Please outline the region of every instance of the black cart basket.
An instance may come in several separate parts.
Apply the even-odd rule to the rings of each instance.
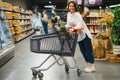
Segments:
[[[30,50],[35,53],[42,54],[49,54],[51,55],[47,57],[46,60],[43,61],[43,63],[36,67],[32,67],[31,70],[32,68],[32,73],[35,78],[36,78],[38,74],[38,76],[40,79],[43,78],[43,73],[41,73],[41,71],[45,71],[49,69],[50,67],[56,63],[58,63],[61,67],[64,63],[65,65],[65,70],[68,74],[69,68],[74,69],[72,68],[77,68],[77,74],[80,76],[80,69],[78,69],[78,66],[76,64],[77,64],[74,58],[73,59],[75,63],[75,65],[74,67],[71,67],[67,62],[64,57],[74,57],[76,47],[77,41],[78,34],[77,36],[76,31],[72,32],[72,34],[69,34],[65,29],[64,31],[60,31],[55,33],[53,33],[46,35],[35,35],[30,38]],[[36,69],[39,68],[51,57],[53,57],[55,60],[55,62],[51,63],[51,64],[48,68],[44,69],[38,69],[40,70]],[[61,59],[63,60],[63,62],[61,65],[58,61]],[[56,58],[56,56],[55,55],[61,56],[60,57],[60,58]]]
[[[56,54],[62,56],[74,56],[75,52],[77,39],[77,35],[76,32],[74,32],[70,35],[67,31],[63,30],[65,31],[61,31],[54,33],[46,35],[42,35],[32,36],[30,39],[30,49],[32,52],[46,54]]]

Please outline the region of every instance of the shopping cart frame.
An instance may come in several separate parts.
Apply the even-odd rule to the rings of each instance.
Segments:
[[[40,71],[45,71],[49,69],[56,63],[60,66],[65,65],[65,69],[66,73],[69,73],[69,69],[73,69],[77,68],[77,75],[80,76],[81,74],[81,72],[77,65],[77,63],[74,57],[76,47],[77,41],[78,34],[77,36],[76,31],[75,31],[70,35],[65,29],[64,31],[60,31],[55,33],[53,33],[46,35],[35,35],[30,38],[30,50],[35,53],[46,54],[50,54],[39,66],[33,67],[31,68],[33,77],[36,78],[37,78],[37,74],[38,76],[38,78],[41,79],[43,78],[43,73]],[[45,49],[42,50],[40,47],[44,42],[45,44],[44,39],[46,40],[48,39],[54,39],[50,41],[52,42],[55,44],[56,44],[55,47],[57,46],[60,48],[58,49],[56,50],[58,51],[50,50],[52,49],[49,50],[48,51],[46,46]],[[55,60],[54,62],[50,64],[47,68],[41,69],[39,69],[40,67],[44,65],[44,63],[50,59],[52,56]],[[73,60],[75,64],[74,66],[70,66],[65,58],[66,57],[72,57]],[[59,60],[62,60],[63,62],[64,63],[60,63]],[[59,57],[58,59],[55,55],[59,56]],[[57,44],[61,45],[60,46],[60,47],[57,45]],[[43,43],[42,41],[43,39]],[[47,40],[49,41],[51,40]],[[33,46],[34,44],[34,48]],[[44,47],[43,45],[42,47]]]

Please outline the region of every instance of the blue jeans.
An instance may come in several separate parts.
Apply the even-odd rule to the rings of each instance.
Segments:
[[[45,21],[42,22],[45,34],[48,34],[48,22],[43,22]]]
[[[86,38],[83,40],[79,42],[78,41],[79,47],[80,49],[84,58],[86,62],[91,63],[93,64],[94,62],[94,55],[92,45],[91,40],[86,34]]]
[[[55,23],[52,23],[52,31],[53,33],[56,32],[55,25]]]

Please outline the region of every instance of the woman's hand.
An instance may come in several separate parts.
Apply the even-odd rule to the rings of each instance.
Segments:
[[[73,31],[76,30],[77,30],[77,34],[78,34],[82,31],[81,30],[85,29],[82,27],[70,27],[69,26],[68,31],[71,35]]]
[[[69,34],[73,34],[71,33],[76,29],[73,27],[69,27],[68,30]]]
[[[77,29],[76,27],[77,33],[78,35],[81,31],[81,30],[85,29],[82,27],[78,27]]]

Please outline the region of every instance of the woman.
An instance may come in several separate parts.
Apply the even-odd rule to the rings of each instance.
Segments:
[[[43,25],[45,34],[48,34],[48,15],[46,10],[43,10],[43,17],[41,18]]]
[[[57,22],[57,15],[54,9],[53,8],[51,12],[52,14],[51,20],[52,22],[52,32],[56,32],[55,25]]]
[[[78,41],[79,47],[87,64],[87,67],[85,68],[85,72],[94,72],[95,71],[94,62],[94,58],[92,46],[91,41],[92,37],[90,32],[85,23],[82,17],[78,11],[77,13],[76,7],[76,3],[74,1],[70,1],[68,4],[68,7],[67,20],[66,28],[68,28],[70,32],[70,34],[73,30],[78,29],[83,27],[84,29],[81,30],[78,35]],[[72,26],[72,30],[71,28]]]

